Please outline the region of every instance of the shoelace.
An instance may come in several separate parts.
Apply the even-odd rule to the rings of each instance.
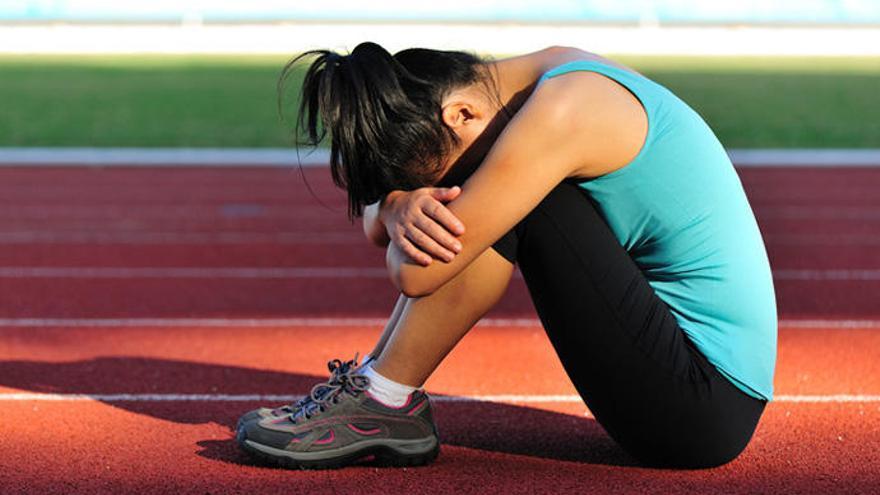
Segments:
[[[308,404],[314,401],[311,394],[300,399],[293,403],[276,408],[273,412],[278,416],[296,414]],[[356,353],[355,358],[345,363],[337,358],[327,363],[332,377],[327,381],[334,381],[337,370],[348,364],[353,369],[358,367],[357,359],[360,353]],[[360,366],[364,366],[373,359],[368,356],[366,360]],[[326,388],[321,389],[326,391]]]
[[[304,408],[308,404],[314,400],[311,394],[310,394],[291,404],[282,406],[274,410],[275,413],[279,414],[296,414]],[[328,367],[331,373],[328,383],[337,380],[336,375],[339,369],[351,362],[343,363],[338,358],[328,362]],[[357,361],[357,355],[356,355],[353,361]],[[355,362],[352,366],[356,367],[357,363]]]
[[[363,375],[355,373],[358,365],[358,355],[353,359],[346,362],[336,359],[328,362],[328,368],[330,372],[330,376],[327,382],[318,384],[313,387],[309,395],[297,402],[296,407],[300,408],[289,418],[295,423],[300,416],[309,419],[316,413],[325,411],[328,405],[337,403],[339,395],[344,392],[355,395],[366,390],[369,385],[369,378]]]

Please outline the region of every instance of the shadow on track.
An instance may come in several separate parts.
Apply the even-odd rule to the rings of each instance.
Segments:
[[[34,361],[0,361],[0,385],[30,392],[61,394],[85,394],[105,396],[115,394],[214,394],[237,395],[285,395],[306,393],[324,377],[195,362],[133,357],[107,357],[81,361],[55,363]],[[634,466],[638,464],[610,439],[595,420],[521,406],[484,402],[436,402],[435,415],[443,443],[482,450],[601,465]],[[183,424],[217,423],[230,428],[230,438],[225,440],[207,440],[198,442],[200,456],[229,463],[251,464],[232,442],[232,429],[239,415],[260,404],[238,401],[154,401],[113,399],[105,404],[134,413]]]

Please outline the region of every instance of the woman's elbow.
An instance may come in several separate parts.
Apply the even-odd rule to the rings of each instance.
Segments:
[[[390,244],[386,252],[386,265],[391,280],[398,290],[406,296],[411,298],[422,297],[431,294],[437,287],[433,286],[422,271],[422,267],[412,264],[402,252],[394,244]]]

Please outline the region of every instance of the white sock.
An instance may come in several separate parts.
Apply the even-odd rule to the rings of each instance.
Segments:
[[[404,406],[412,392],[418,388],[396,382],[385,377],[380,374],[373,369],[372,362],[360,368],[360,373],[366,376],[370,379],[370,383],[368,387],[368,392],[375,398],[387,406],[396,407]]]
[[[370,363],[375,360],[372,355],[368,354],[360,364],[359,363],[358,369],[361,370],[365,370],[366,368],[369,364]]]

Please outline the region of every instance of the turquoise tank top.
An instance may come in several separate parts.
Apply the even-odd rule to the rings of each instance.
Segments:
[[[606,175],[578,183],[591,195],[614,234],[641,270],[657,294],[668,306],[685,333],[720,373],[748,395],[765,400],[772,399],[777,337],[777,313],[772,275],[762,237],[740,181],[724,149],[710,128],[696,112],[666,88],[638,74],[597,61],[576,61],[561,65],[545,73],[538,84],[550,78],[575,71],[597,72],[623,85],[642,103],[648,118],[647,137],[638,155],[624,167]]]

